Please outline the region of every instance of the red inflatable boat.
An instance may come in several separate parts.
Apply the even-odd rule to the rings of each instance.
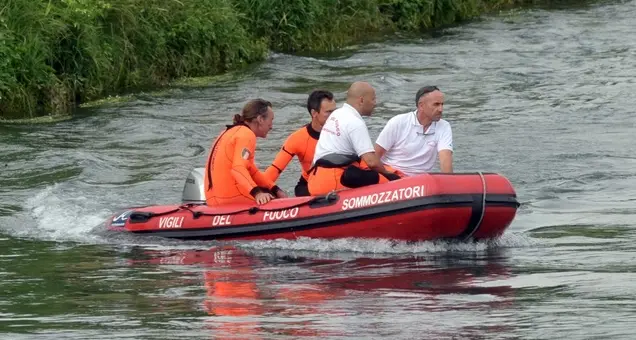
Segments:
[[[442,239],[487,239],[499,237],[514,219],[519,204],[513,187],[505,177],[491,173],[461,173],[447,174],[433,173],[416,176],[367,187],[337,191],[323,196],[277,199],[263,205],[229,205],[221,207],[209,207],[205,204],[203,190],[203,168],[197,168],[189,174],[184,187],[182,205],[152,206],[127,209],[107,221],[107,227],[111,230],[181,239],[209,239],[244,240],[310,237],[327,239],[344,238],[377,238],[410,241],[420,241]]]

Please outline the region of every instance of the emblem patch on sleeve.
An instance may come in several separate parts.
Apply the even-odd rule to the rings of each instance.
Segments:
[[[242,158],[246,160],[248,160],[250,156],[250,151],[246,148],[245,147],[242,151]]]

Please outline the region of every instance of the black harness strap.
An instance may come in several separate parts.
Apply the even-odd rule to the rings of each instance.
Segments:
[[[361,160],[357,155],[343,154],[339,154],[333,153],[324,156],[317,160],[313,166],[307,171],[308,174],[314,171],[314,175],[317,167],[332,168],[343,168]]]

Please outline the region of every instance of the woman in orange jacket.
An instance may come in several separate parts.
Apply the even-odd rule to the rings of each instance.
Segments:
[[[277,186],[269,178],[259,171],[254,162],[254,155],[256,144],[256,137],[265,138],[272,127],[274,115],[271,102],[261,99],[255,99],[248,102],[244,107],[241,114],[235,114],[232,125],[228,125],[216,140],[211,149],[206,163],[204,175],[204,186],[207,205],[212,205],[251,203],[264,204],[275,197],[282,198],[287,197],[286,193]]]

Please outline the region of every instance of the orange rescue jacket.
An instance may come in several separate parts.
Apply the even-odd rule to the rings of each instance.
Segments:
[[[316,147],[320,133],[312,128],[310,123],[290,134],[286,140],[270,166],[265,170],[265,175],[274,183],[287,166],[294,156],[298,157],[302,170],[301,176],[306,181],[308,177],[308,172],[311,167]]]
[[[236,203],[249,203],[254,201],[254,196],[260,191],[272,190],[275,186],[274,182],[258,170],[254,162],[254,156],[256,144],[256,136],[251,129],[244,124],[228,125],[226,130],[217,138],[210,151],[204,173],[204,186],[207,205],[214,205]]]

